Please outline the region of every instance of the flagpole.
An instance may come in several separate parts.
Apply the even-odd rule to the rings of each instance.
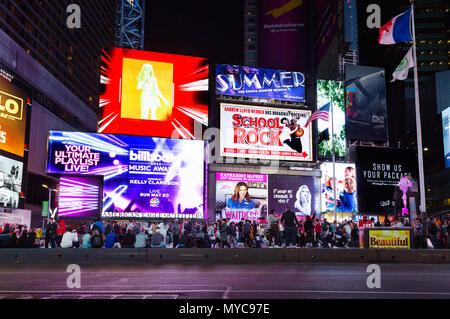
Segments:
[[[335,155],[334,134],[334,124],[333,107],[332,96],[330,90],[331,92],[331,85],[330,83],[329,89],[331,116],[332,130],[331,134],[332,138],[332,151],[333,171],[333,181],[334,201],[334,220],[337,221],[337,217],[336,208],[337,204],[336,191],[336,186],[335,165]]]
[[[410,0],[411,2],[412,30],[413,46],[414,68],[414,75],[415,97],[416,123],[417,139],[418,163],[419,173],[420,195],[420,205],[419,209],[421,213],[426,213],[425,188],[424,176],[423,161],[422,133],[421,130],[420,105],[419,97],[418,76],[418,63],[416,53],[416,40],[415,33],[414,10],[414,0]]]

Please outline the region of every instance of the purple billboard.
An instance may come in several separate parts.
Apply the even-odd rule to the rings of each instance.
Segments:
[[[269,189],[269,210],[274,209],[276,215],[281,216],[285,211],[287,206],[296,214],[299,219],[305,216],[310,216],[314,214],[315,202],[314,179],[313,177],[280,175],[270,176]]]
[[[236,96],[251,97],[269,99],[274,99],[298,102],[305,102],[305,77],[303,73],[259,68],[253,68],[242,66],[223,64],[218,64],[216,67],[216,94]]]
[[[60,177],[58,196],[58,217],[69,217],[96,218],[100,217],[100,215],[102,200],[103,176],[78,176],[74,177],[70,176]]]
[[[271,68],[293,70],[300,70],[306,72],[311,72],[310,50],[309,35],[308,37],[309,20],[308,9],[309,1],[299,0],[267,0],[258,2],[258,65]]]
[[[102,218],[151,219],[181,218],[204,219],[204,141],[183,140],[138,136],[118,135],[72,132],[50,131],[49,136],[47,173],[64,174],[102,175],[104,179]]]

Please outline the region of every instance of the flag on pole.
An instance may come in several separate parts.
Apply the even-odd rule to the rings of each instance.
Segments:
[[[408,73],[409,69],[414,67],[415,63],[413,57],[413,47],[411,47],[404,58],[403,59],[396,69],[393,74],[393,79],[390,81],[393,82],[396,80],[404,80],[408,77]]]
[[[395,17],[388,22],[379,29],[379,44],[393,44],[401,42],[408,42],[412,41],[411,30],[410,23],[411,25],[411,8],[405,12]]]
[[[305,127],[306,129],[309,124],[309,123],[315,120],[320,119],[328,122],[329,120],[329,112],[331,104],[331,102],[328,103],[319,109],[315,111],[307,121],[305,125]]]

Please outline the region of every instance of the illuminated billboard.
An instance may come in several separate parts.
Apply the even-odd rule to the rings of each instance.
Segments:
[[[308,110],[270,108],[255,106],[249,106],[225,103],[221,103],[221,138],[220,142],[221,156],[225,156],[274,160],[307,161],[313,161],[312,150],[312,138],[311,125],[305,129],[305,125],[312,112]]]
[[[450,167],[450,107],[449,107],[442,112],[442,116],[443,134],[444,144],[445,167],[448,168]]]
[[[23,163],[0,155],[0,207],[18,208],[20,195],[22,188]]]
[[[266,99],[274,99],[298,102],[305,102],[305,77],[303,73],[259,68],[254,68],[242,66],[223,64],[218,64],[216,67],[216,94],[259,98]]]
[[[24,155],[24,150],[27,116],[27,93],[11,83],[2,77],[0,77],[0,149],[13,154],[23,157]]]
[[[200,125],[208,125],[208,77],[209,69],[207,59],[203,58],[144,51],[114,48],[104,52],[101,76],[102,91],[100,97],[100,117],[98,128],[98,133],[127,134],[166,137],[194,138],[194,126],[196,122]]]
[[[204,142],[196,140],[185,140],[136,136],[70,132],[50,131],[49,138],[47,169],[47,173],[64,174],[102,175],[104,179],[102,218],[131,218],[135,219],[144,218],[185,218],[204,219]]]
[[[276,214],[281,217],[285,210],[288,206],[296,215],[300,220],[306,216],[312,216],[315,211],[315,198],[314,177],[293,175],[271,175],[269,182],[269,208],[270,210],[274,209]]]
[[[353,213],[358,211],[358,196],[356,179],[355,164],[351,163],[335,163],[335,175],[333,175],[333,163],[323,163],[320,167],[322,173],[321,182],[321,192],[322,212],[330,211],[334,211],[335,207],[337,212],[349,212]],[[334,192],[334,185],[336,185],[336,192]]]
[[[232,173],[216,172],[216,220],[229,217],[230,221],[238,222],[243,218],[247,220],[256,221],[262,217],[267,220],[268,179],[269,176],[258,174]]]
[[[320,118],[317,121],[318,141],[317,139],[318,149],[318,155],[332,157],[332,142],[330,133],[334,130],[335,156],[341,157],[345,157],[347,152],[345,125],[345,89],[344,82],[324,80],[317,80],[317,109],[321,111],[329,113],[329,121],[325,121]],[[333,123],[331,117],[331,106],[333,109]]]
[[[96,218],[100,217],[103,196],[102,192],[103,186],[103,176],[60,176],[58,195],[58,217],[69,217]]]
[[[387,141],[388,132],[386,94],[385,69],[381,68],[357,65],[346,65],[346,126],[347,138],[354,140],[383,141]]]
[[[394,211],[394,194],[396,186],[398,186],[401,178],[410,175],[415,179],[417,179],[418,164],[417,159],[417,154],[414,150],[406,149],[402,149],[358,146],[356,149],[356,159],[359,205],[360,211],[367,213],[390,213]]]

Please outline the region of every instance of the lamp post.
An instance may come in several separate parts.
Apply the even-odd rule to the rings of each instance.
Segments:
[[[58,190],[56,189],[49,188],[49,186],[45,184],[41,184],[43,185],[41,186],[49,191],[49,202],[48,206],[47,221],[48,224],[48,218],[49,218],[48,214],[50,213],[51,209],[51,195],[52,191],[56,192],[57,194]],[[43,224],[42,229],[44,229],[44,221],[43,219]]]

